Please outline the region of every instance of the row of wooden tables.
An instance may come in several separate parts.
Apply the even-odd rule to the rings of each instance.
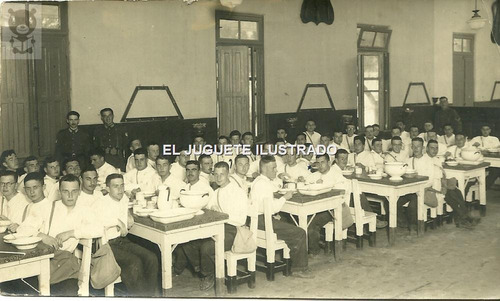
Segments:
[[[224,295],[224,224],[228,218],[226,214],[204,209],[205,214],[196,216],[189,220],[166,224],[155,222],[148,217],[134,216],[135,224],[130,230],[131,234],[141,237],[157,244],[161,250],[162,282],[164,296],[172,286],[172,252],[178,244],[210,237],[215,240],[215,252],[216,266],[215,271],[216,281],[215,288],[217,296]],[[422,235],[424,231],[424,220],[426,212],[424,208],[424,187],[428,178],[421,175],[414,178],[404,178],[400,182],[390,181],[387,176],[379,180],[372,179],[365,175],[352,175],[347,178],[357,179],[360,191],[386,197],[389,203],[389,246],[395,245],[395,230],[397,226],[397,202],[400,196],[413,193],[418,195],[418,235]],[[39,276],[40,294],[45,295],[50,295],[49,276],[50,278],[49,261],[53,256],[53,249],[41,243],[35,249],[27,251],[25,256],[0,254],[0,282],[32,276]],[[296,224],[307,232],[308,226],[317,213],[332,210],[336,229],[342,229],[342,204],[345,200],[345,191],[335,189],[328,193],[313,197],[296,194],[283,205],[282,211],[298,217]],[[477,176],[479,182],[480,205],[486,206],[485,171],[488,166],[500,167],[500,155],[493,155],[485,154],[485,162],[477,165],[443,166],[448,177],[457,177],[460,189],[464,194],[466,179]],[[0,235],[0,250],[7,251],[17,251],[14,247],[3,242],[3,235]],[[342,240],[342,231],[335,231],[336,249],[340,250],[340,244]]]

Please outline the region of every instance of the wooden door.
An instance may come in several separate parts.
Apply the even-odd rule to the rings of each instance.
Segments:
[[[6,48],[3,44],[1,48],[2,54],[1,65],[1,88],[0,111],[0,150],[14,149],[19,157],[25,157],[31,154],[30,132],[31,124],[29,100],[29,84],[28,73],[29,59],[27,54],[26,59],[5,59]]]
[[[249,94],[249,48],[246,46],[217,46],[218,62],[217,90],[218,94],[218,119],[219,135],[227,135],[233,130],[239,130],[241,133],[252,130],[251,117],[252,115]]]
[[[41,58],[40,60],[35,60],[35,100],[33,104],[34,113],[36,117],[37,124],[34,125],[34,135],[36,140],[34,145],[38,147],[38,156],[47,156],[53,154],[57,132],[66,126],[66,120],[65,116],[69,108],[69,81],[68,72],[67,41],[67,37],[45,35],[43,40]]]

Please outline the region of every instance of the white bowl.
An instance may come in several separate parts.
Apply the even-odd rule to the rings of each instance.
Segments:
[[[208,204],[209,200],[209,196],[208,192],[202,191],[191,191],[181,190],[180,193],[180,202],[182,206],[186,208],[195,209],[196,211],[200,210],[206,206]]]
[[[391,176],[390,180],[402,180],[401,176],[405,174],[407,171],[407,164],[400,162],[388,162],[384,164],[384,169],[387,174]]]
[[[353,174],[354,170],[352,169],[345,169],[347,170],[342,170],[342,174],[345,176],[348,176]]]
[[[458,162],[456,161],[446,161],[445,163],[449,166],[457,166],[458,164]]]
[[[372,174],[368,174],[368,178],[369,177],[374,180],[378,180],[382,179],[382,175]]]
[[[157,211],[149,214],[150,218],[157,222],[164,223],[170,223],[174,222],[188,219],[193,218],[197,211],[193,209],[183,208],[174,208],[176,209],[172,209],[161,211]]]
[[[154,209],[150,209],[146,208],[144,209],[140,209],[135,212],[135,214],[142,217],[146,217],[150,215],[152,213],[158,210]]]
[[[478,148],[474,147],[465,147],[467,148],[463,148],[461,152],[461,156],[464,160],[469,161],[478,161],[481,157],[481,152]]]
[[[35,248],[37,245],[42,239],[43,238],[35,236],[33,237],[22,237],[13,240],[9,242],[14,245],[17,249],[21,250],[25,250]]]
[[[500,149],[498,148],[488,148],[487,151],[491,153],[496,153],[500,152]]]

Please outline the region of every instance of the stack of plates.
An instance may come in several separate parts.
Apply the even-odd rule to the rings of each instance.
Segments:
[[[176,208],[174,209],[167,210],[161,211],[156,211],[149,214],[150,218],[157,222],[164,223],[170,223],[189,219],[193,218],[198,211],[198,210],[191,209],[185,208]]]
[[[17,249],[22,250],[26,250],[31,249],[36,247],[38,243],[42,240],[42,238],[37,236],[27,237],[18,237],[13,234],[9,234],[4,237],[4,242],[9,243],[15,246]]]
[[[331,191],[332,188],[327,186],[328,185],[320,184],[311,184],[298,189],[299,192],[304,195],[316,196],[317,195]]]

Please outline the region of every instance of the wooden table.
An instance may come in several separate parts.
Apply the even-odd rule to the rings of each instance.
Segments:
[[[378,180],[370,179],[366,174],[358,175],[353,174],[345,177],[349,179],[357,179],[360,191],[366,193],[376,194],[386,198],[389,203],[389,225],[388,232],[389,246],[393,246],[395,242],[395,230],[397,226],[397,203],[400,196],[414,193],[417,194],[418,203],[417,206],[417,221],[418,219],[417,232],[418,235],[423,235],[424,231],[424,219],[426,212],[424,205],[424,188],[429,178],[425,176],[418,176],[411,178],[403,177],[402,181],[390,181],[388,176]]]
[[[172,288],[172,252],[178,244],[185,243],[194,240],[214,237],[215,243],[215,271],[216,281],[215,285],[216,295],[221,296],[224,292],[224,224],[228,219],[229,215],[210,210],[204,210],[204,214],[195,216],[191,219],[167,224],[156,222],[148,217],[141,217],[134,215],[135,222],[129,232],[132,234],[148,240],[158,245],[161,251],[162,281],[163,295],[166,295],[168,289]]]
[[[484,161],[490,163],[490,167],[500,168],[500,153],[492,153],[487,151],[483,151],[482,153],[484,157]]]
[[[5,254],[0,254],[0,283],[17,279],[25,278],[34,276],[38,276],[39,291],[42,296],[50,296],[50,259],[54,257],[54,249],[51,247],[41,242],[36,246],[38,247],[28,250],[19,250],[12,245],[8,244],[3,241],[4,234],[0,234],[0,251],[15,252],[22,252],[26,253],[25,255]]]
[[[490,162],[483,162],[476,165],[460,164],[456,166],[450,166],[445,163],[443,166],[447,178],[456,178],[458,182],[458,189],[462,192],[464,199],[466,198],[465,191],[466,181],[471,178],[477,178],[479,183],[479,189],[480,211],[482,216],[485,216],[486,212],[486,168],[490,166]]]
[[[307,235],[307,230],[309,225],[312,221],[317,213],[333,210],[332,218],[334,216],[335,229],[342,229],[342,203],[344,202],[345,190],[333,189],[331,191],[315,196],[304,195],[299,192],[294,194],[292,198],[286,201],[281,210],[282,212],[289,213],[296,225],[305,230]],[[340,260],[340,254],[342,239],[342,231],[335,231],[335,257]],[[298,216],[298,223],[293,216],[293,215]],[[308,216],[312,216],[310,220],[308,222]]]

